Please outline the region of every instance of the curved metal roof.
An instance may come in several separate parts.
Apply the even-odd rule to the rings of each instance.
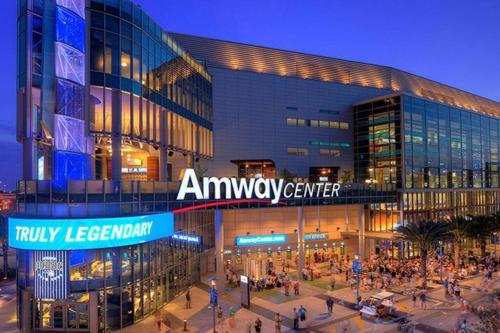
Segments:
[[[350,84],[392,90],[398,92],[405,92],[454,106],[500,117],[500,103],[429,79],[390,67],[370,64],[302,53],[240,43],[175,33],[170,33],[174,39],[196,58],[206,62],[208,67],[216,67],[234,70],[239,70],[316,80],[346,84]]]

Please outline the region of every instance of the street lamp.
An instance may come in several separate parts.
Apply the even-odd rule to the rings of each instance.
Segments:
[[[496,259],[497,256],[497,252],[496,248],[497,250],[498,236],[498,232],[494,232],[493,234],[494,238],[494,253]]]

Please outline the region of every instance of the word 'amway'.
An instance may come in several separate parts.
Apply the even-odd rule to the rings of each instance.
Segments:
[[[151,233],[153,222],[143,222],[139,223],[134,223],[118,225],[86,226],[72,227],[68,227],[65,234],[61,234],[61,227],[38,227],[16,226],[16,240],[27,242],[49,242],[60,241],[63,236],[65,242],[88,242],[124,239],[147,236]]]
[[[213,187],[214,191],[214,195],[213,199],[221,199],[221,187],[225,186],[225,199],[239,199],[243,198],[248,199],[255,197],[259,199],[270,199],[273,204],[278,203],[281,197],[288,198],[315,198],[339,196],[340,184],[336,183],[323,182],[319,183],[285,183],[284,179],[273,179],[257,178],[243,179],[224,177],[220,178],[214,177],[203,177],[201,186],[194,169],[186,169],[176,200],[184,200],[186,194],[194,194],[197,200],[210,199],[210,188]]]

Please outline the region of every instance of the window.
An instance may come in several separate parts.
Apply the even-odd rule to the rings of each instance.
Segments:
[[[298,111],[298,108],[296,107],[291,106],[287,106],[286,109],[286,110],[291,111]]]
[[[329,123],[329,127],[332,128],[339,128],[339,122],[334,121],[330,121]]]
[[[331,110],[325,109],[320,109],[319,112],[322,113],[331,114],[338,115],[341,113],[338,111]]]
[[[345,122],[341,122],[339,123],[340,125],[340,129],[349,129],[349,124]]]
[[[319,121],[319,127],[325,128],[329,127],[329,122],[327,121]]]
[[[339,157],[341,154],[340,150],[334,149],[328,149],[320,148],[319,152],[320,154],[320,156],[335,157]]]
[[[307,126],[307,121],[304,119],[291,118],[287,118],[287,125],[292,126]]]
[[[303,156],[307,156],[308,154],[308,149],[306,148],[287,148],[287,151],[288,155]]]
[[[317,120],[310,120],[310,126],[313,127],[319,127],[319,121]]]

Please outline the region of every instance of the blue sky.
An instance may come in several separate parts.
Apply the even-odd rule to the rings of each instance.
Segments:
[[[223,1],[179,0],[136,0],[144,9],[166,30],[273,47],[391,66],[405,70],[500,102],[500,1],[494,0],[469,1],[437,0],[404,1],[400,0],[354,0],[316,0],[312,1],[284,0]],[[0,28],[3,38],[0,66],[0,98],[3,103],[0,115],[0,180],[12,186],[21,175],[21,145],[15,142],[15,105],[16,101],[15,80],[16,56],[16,0],[2,1]]]

